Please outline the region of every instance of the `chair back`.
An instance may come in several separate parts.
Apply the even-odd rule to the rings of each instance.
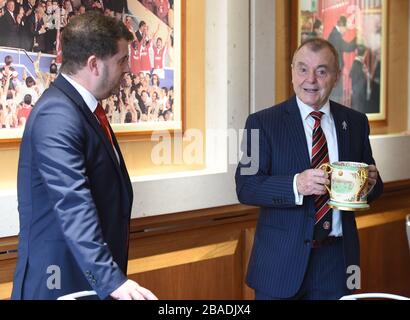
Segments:
[[[406,230],[409,247],[409,251],[410,249],[410,214],[407,214],[406,219]]]
[[[352,300],[371,299],[378,299],[397,300],[410,300],[410,298],[403,296],[393,294],[381,293],[364,293],[360,294],[353,294],[344,296],[339,299],[340,300]]]
[[[96,294],[97,295],[95,291],[80,291],[82,292],[77,292],[61,296],[56,300],[80,300],[86,298],[93,300],[92,297],[96,298]]]

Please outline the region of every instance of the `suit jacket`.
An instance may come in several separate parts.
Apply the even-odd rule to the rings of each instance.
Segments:
[[[138,42],[140,43],[143,38],[143,34],[141,33],[139,29],[135,32]]]
[[[22,26],[20,30],[20,44],[21,48],[23,48],[28,51],[32,51],[34,42],[34,37],[39,35],[38,34],[38,30],[35,29],[35,15],[33,12],[31,15],[25,16],[23,17],[23,21]]]
[[[37,51],[45,52],[46,48],[46,36],[48,31],[45,32],[40,34],[40,31],[45,24],[44,20],[43,18],[39,20],[36,23],[36,19],[34,14],[30,17],[28,25],[29,31],[29,32],[33,38],[33,43],[32,43],[34,46],[34,39],[37,46],[33,47],[33,51],[39,52]]]
[[[3,45],[5,46],[17,48],[19,47],[19,36],[20,24],[18,24],[16,20],[14,14],[13,17],[7,9],[3,10],[5,11],[3,17],[1,17],[2,21],[1,25],[2,29],[2,36],[0,36],[5,38],[2,41]],[[13,18],[14,15],[14,19]]]
[[[115,136],[112,131],[113,142],[119,157],[119,162],[112,147],[102,128],[77,91],[60,75],[37,102],[26,124],[20,149],[18,177],[18,206],[20,221],[20,228],[17,266],[15,270],[12,299],[54,299],[61,295],[84,290],[95,290],[101,298],[105,298],[125,281],[128,256],[128,244],[129,224],[133,195],[131,183]],[[53,275],[60,279],[60,289],[53,285]]]
[[[364,113],[368,112],[368,105],[369,103],[367,99],[367,79],[366,75],[363,70],[363,63],[355,59],[352,65],[352,67],[349,73],[352,83],[351,107],[356,110]]]
[[[249,116],[246,123],[247,141],[243,144],[244,154],[253,159],[249,164],[239,163],[236,174],[236,190],[239,201],[244,204],[260,206],[260,214],[256,230],[252,252],[248,267],[247,283],[251,287],[274,297],[292,297],[297,293],[303,281],[311,251],[315,219],[314,196],[304,196],[303,205],[296,205],[293,187],[294,175],[310,168],[310,159],[302,120],[295,96],[287,101]],[[362,162],[374,164],[368,136],[369,128],[366,116],[358,112],[331,101],[330,109],[334,118],[337,133],[339,160]],[[354,212],[341,212],[344,243],[344,251],[346,267],[350,265],[359,265],[359,244]],[[380,177],[368,198],[369,202],[381,194],[383,186]],[[252,175],[245,175],[243,170],[249,168],[251,163],[256,161],[258,154],[257,173]],[[251,129],[259,129],[259,143],[251,143]],[[343,130],[342,125],[345,121],[347,129]]]
[[[357,47],[356,43],[356,39],[354,39],[350,42],[346,42],[343,38],[342,34],[338,31],[336,27],[334,27],[329,35],[328,40],[335,48],[338,53],[339,57],[339,64],[340,70],[343,70],[344,66],[344,62],[343,53],[346,52],[353,52],[356,48]]]

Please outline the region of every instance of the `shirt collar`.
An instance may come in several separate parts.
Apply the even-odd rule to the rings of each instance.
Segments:
[[[299,109],[303,120],[306,120],[309,116],[312,111],[316,111],[313,108],[304,103],[297,97],[296,96],[297,104]],[[319,111],[324,113],[326,116],[330,117],[330,103],[328,99],[327,101],[322,107]]]
[[[98,103],[97,99],[93,96],[93,94],[77,82],[69,76],[66,74],[62,73],[61,75],[76,89],[81,96],[92,113],[94,113],[94,112],[97,107]]]

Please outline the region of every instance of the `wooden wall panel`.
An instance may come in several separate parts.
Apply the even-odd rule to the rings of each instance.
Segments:
[[[135,274],[131,274],[130,278],[147,287],[161,299],[202,299],[229,299],[241,299],[241,269],[236,267],[241,265],[240,260],[240,250],[236,250],[233,255],[222,256],[193,263],[189,263],[167,268]]]
[[[244,238],[243,236],[244,245],[243,250],[244,248],[243,259],[244,272],[243,277],[243,290],[242,295],[243,293],[243,299],[248,300],[253,300],[255,297],[254,290],[247,286],[245,282],[247,267],[250,258],[251,252],[253,245],[255,232],[256,228],[249,228],[245,230],[244,231]]]
[[[163,299],[254,299],[254,293],[244,282],[248,262],[252,246],[258,212],[257,208],[241,205],[228,206],[133,220],[131,224],[129,272],[129,276],[148,288]],[[361,244],[362,292],[380,292],[393,293],[410,296],[410,253],[405,233],[405,215],[410,212],[410,181],[387,184],[383,196],[373,204],[370,211],[357,214],[357,222]],[[7,299],[10,295],[16,256],[17,237],[0,239],[0,274],[0,299]]]
[[[361,258],[361,268],[362,292],[381,292],[405,295],[410,297],[410,249],[408,245],[405,229],[405,214],[410,212],[410,208],[407,212],[403,212],[400,218],[390,221],[382,222],[368,227],[360,228]],[[383,220],[380,216],[374,220]]]

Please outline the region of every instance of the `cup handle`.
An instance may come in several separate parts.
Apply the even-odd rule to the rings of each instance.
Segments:
[[[320,169],[325,171],[326,173],[331,174],[332,170],[332,169],[329,163],[325,163],[321,165],[320,164],[319,169]],[[327,189],[327,190],[329,194],[330,196],[331,194],[331,189],[326,185],[323,186]]]
[[[361,182],[361,186],[359,189],[359,190],[356,195],[356,200],[359,201],[363,191],[364,191],[364,189],[367,185],[368,177],[368,173],[367,171],[363,169],[359,169],[358,173]],[[368,191],[362,195],[366,195],[370,192]]]

